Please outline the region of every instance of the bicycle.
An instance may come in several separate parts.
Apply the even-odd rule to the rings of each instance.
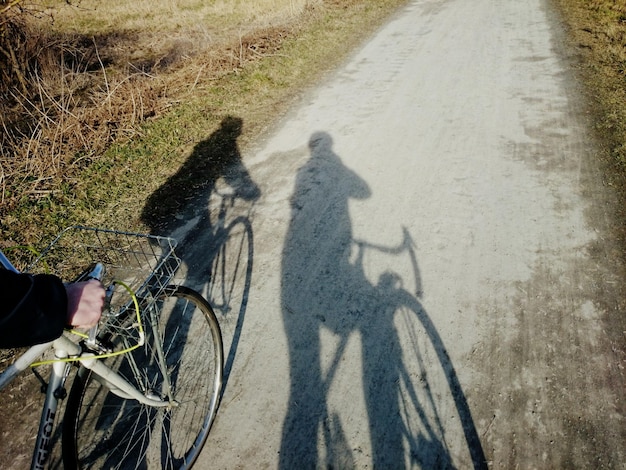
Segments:
[[[222,390],[224,357],[220,326],[210,304],[197,291],[172,283],[181,261],[174,252],[176,241],[170,238],[75,226],[65,230],[25,268],[27,272],[51,272],[65,279],[99,278],[107,288],[107,305],[98,326],[87,333],[66,332],[55,341],[31,347],[0,375],[0,390],[29,366],[51,365],[31,469],[43,469],[50,454],[50,443],[60,399],[67,398],[62,428],[62,457],[65,468],[190,468],[196,460],[214,422]],[[78,368],[68,395],[65,387],[72,365]],[[4,269],[17,270],[0,251],[0,264]],[[45,352],[47,359],[36,362]]]
[[[465,466],[477,469],[487,468],[484,452],[462,387],[443,340],[430,316],[422,305],[421,300],[423,288],[415,250],[415,243],[407,229],[403,228],[403,239],[397,246],[384,246],[361,240],[354,240],[355,251],[354,265],[358,273],[366,273],[366,252],[391,257],[394,268],[382,272],[373,286],[378,312],[370,317],[368,325],[360,325],[364,351],[375,350],[379,343],[395,345],[396,354],[386,354],[386,367],[379,374],[394,385],[372,397],[370,404],[370,414],[382,419],[390,414],[397,417],[397,440],[405,443],[409,466],[454,468],[454,461],[459,461]],[[453,426],[450,419],[454,408],[466,446],[462,448],[447,438]],[[341,356],[345,347],[345,341],[343,337],[335,354]],[[405,260],[404,276],[398,274],[403,256]],[[382,379],[374,373],[367,382],[374,383]],[[332,381],[335,371],[331,368],[325,382]],[[388,448],[378,452],[384,456]],[[388,428],[383,433],[391,433]],[[337,364],[336,358],[332,363]]]

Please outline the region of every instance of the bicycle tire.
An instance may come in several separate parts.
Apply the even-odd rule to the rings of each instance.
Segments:
[[[154,304],[158,312],[156,329],[150,320],[144,319],[145,345],[135,351],[103,360],[131,383],[146,393],[164,394],[162,377],[155,354],[155,338],[161,338],[174,398],[177,405],[157,408],[141,404],[135,400],[122,398],[110,392],[88,368],[80,367],[69,394],[63,425],[63,458],[66,469],[107,468],[191,468],[206,440],[216,414],[222,388],[224,359],[221,332],[215,315],[209,303],[197,291],[181,286],[168,286]],[[107,340],[113,343],[127,340],[114,329]],[[141,376],[139,380],[130,372],[134,363],[140,368]]]

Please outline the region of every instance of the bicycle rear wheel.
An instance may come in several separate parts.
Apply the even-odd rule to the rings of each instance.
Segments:
[[[199,293],[181,286],[169,286],[154,305],[156,315],[146,315],[144,321],[145,345],[135,351],[106,359],[106,364],[147,395],[160,397],[167,401],[167,381],[163,377],[164,366],[159,361],[158,344],[162,345],[162,349],[174,404],[164,407],[153,407],[141,404],[135,400],[122,398],[110,392],[101,379],[84,367],[80,368],[70,391],[64,420],[63,441],[63,457],[66,468],[165,468],[189,468],[195,461],[207,437],[216,413],[221,391],[223,375],[223,349],[220,329],[212,308]],[[126,345],[129,339],[122,328],[117,328],[108,335],[107,342]]]

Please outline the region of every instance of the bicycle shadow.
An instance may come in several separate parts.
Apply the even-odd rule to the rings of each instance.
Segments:
[[[184,265],[185,285],[202,293],[212,305],[222,328],[225,346],[224,390],[231,371],[240,339],[248,301],[254,254],[251,214],[254,205],[261,195],[260,188],[252,179],[243,162],[238,142],[243,126],[243,119],[228,115],[222,120],[219,128],[206,139],[198,143],[180,169],[148,198],[142,212],[141,219],[150,229],[151,234],[172,236],[180,241],[176,252]]]
[[[234,198],[246,201],[256,201],[260,196],[260,189],[252,179],[243,163],[237,140],[241,134],[243,126],[243,119],[227,115],[222,121],[219,128],[206,139],[197,144],[189,157],[177,172],[173,175],[147,199],[140,218],[150,229],[150,234],[160,234],[171,233],[198,215],[206,215],[206,209],[217,183],[221,178],[230,187]],[[211,218],[207,215],[208,224]]]
[[[237,142],[242,130],[243,122],[240,118],[228,116],[222,120],[219,128],[206,139],[198,143],[180,169],[147,199],[140,218],[149,228],[150,234],[172,236],[182,241],[175,253],[181,258],[186,274],[185,284],[203,293],[216,310],[224,338],[226,355],[222,393],[226,386],[236,354],[243,326],[251,281],[253,256],[253,233],[250,215],[252,206],[262,193],[244,166]],[[120,442],[125,457],[140,462],[133,468],[150,468],[159,463],[165,467],[182,465],[182,460],[167,461],[172,443],[170,438],[173,419],[189,419],[189,415],[175,416],[160,409],[144,407],[137,402],[120,398],[103,387],[84,399],[90,404],[102,404],[103,409],[124,409],[119,415],[104,413],[95,417],[95,429],[106,430],[108,438],[90,449],[85,457],[99,463],[102,468],[109,468],[120,456],[108,457],[111,442]],[[175,331],[175,340],[166,344],[171,383],[175,388],[179,378],[178,361],[188,345],[191,332],[187,322],[183,320],[184,310],[174,310],[165,327],[165,331]],[[158,364],[142,348],[133,353],[141,363],[146,365],[145,377],[159,390],[157,381],[161,374]],[[155,442],[160,438],[160,447],[151,448],[151,439],[131,439],[129,431],[149,427]],[[55,452],[49,464],[50,468],[62,468],[63,464],[55,446]],[[119,374],[128,377],[133,377],[129,364],[123,361]],[[208,377],[200,370],[201,376],[192,381],[198,390],[202,390],[200,383]],[[61,427],[57,427],[52,440],[56,445],[61,439]],[[150,332],[147,324],[146,337],[162,333]]]
[[[416,295],[402,287],[403,280],[391,271],[384,272],[375,283],[367,279],[364,264],[364,247],[392,255],[396,250],[361,243],[355,260],[351,221],[348,204],[350,199],[370,198],[370,188],[356,173],[344,166],[333,150],[331,135],[318,131],[309,139],[310,159],[298,171],[291,201],[291,218],[282,256],[282,316],[289,349],[290,393],[287,413],[284,420],[280,453],[280,468],[354,468],[362,450],[357,436],[361,431],[354,421],[344,397],[336,404],[330,403],[336,399],[335,383],[345,393],[351,393],[355,383],[362,383],[362,395],[353,401],[362,400],[365,408],[373,468],[403,468],[417,465],[426,468],[454,468],[463,453],[465,464],[486,469],[485,457],[464,393],[440,336]],[[343,360],[354,341],[359,342],[361,371],[350,370]],[[455,428],[444,415],[452,408],[458,416],[461,429]],[[416,259],[411,259],[415,269],[416,292],[421,291]],[[465,442],[462,449],[451,440],[454,432]],[[324,345],[322,339],[331,336],[334,347]]]

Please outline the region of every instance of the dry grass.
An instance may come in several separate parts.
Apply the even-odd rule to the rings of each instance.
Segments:
[[[27,12],[13,10],[8,17],[11,26],[24,37],[18,38],[13,30],[4,32],[15,40],[6,49],[22,53],[16,59],[24,67],[17,70],[17,80],[2,93],[0,123],[4,131],[0,139],[0,214],[5,239],[14,231],[23,232],[20,207],[47,207],[64,192],[72,192],[80,182],[82,170],[90,165],[113,143],[136,135],[139,126],[148,119],[157,118],[200,83],[216,79],[267,53],[268,38],[258,38],[258,33],[273,29],[268,24],[287,25],[303,13],[306,2],[294,0],[269,0],[257,2],[204,2],[184,0],[176,1],[113,1],[104,5],[100,2],[84,0],[78,3],[51,2],[44,8],[27,5]]]
[[[600,140],[604,145],[604,151],[600,157],[604,160],[605,174],[605,184],[613,189],[619,200],[615,213],[616,236],[624,246],[626,242],[626,2],[612,0],[553,0],[560,10],[567,25],[572,44],[576,47],[580,55],[583,77],[593,110],[593,115]]]
[[[72,30],[88,34],[97,34],[121,30],[149,31],[157,27],[159,31],[177,31],[199,27],[220,36],[227,30],[238,27],[248,27],[279,22],[288,17],[298,16],[310,4],[316,3],[305,0],[216,0],[212,1],[196,0],[137,0],[130,2],[126,0],[112,0],[105,3],[95,0],[80,0],[77,4],[67,5],[58,1],[48,3],[49,11],[55,18],[55,29],[62,31]]]
[[[105,5],[94,0],[83,0],[70,6],[58,1],[49,3],[45,16],[25,18],[26,37],[35,42],[27,48],[36,62],[23,70],[29,84],[25,91],[12,87],[2,96],[0,118],[3,130],[0,154],[0,239],[5,244],[38,244],[39,237],[48,238],[64,226],[76,222],[128,229],[142,229],[139,215],[144,203],[153,191],[182,165],[195,143],[207,137],[227,114],[244,119],[243,143],[270,123],[295,93],[346,54],[353,44],[405,0],[331,0],[268,0],[252,2],[234,0],[198,1],[111,1]]]
[[[581,55],[584,75],[590,93],[596,105],[598,127],[609,141],[617,164],[626,168],[626,94],[626,4],[609,0],[555,0],[561,11],[568,25],[570,36]]]
[[[55,19],[51,29],[58,34],[71,33],[101,39],[102,54],[119,64],[161,61],[171,61],[173,56],[192,56],[231,42],[234,38],[247,36],[263,28],[288,24],[302,15],[306,8],[316,2],[304,0],[258,0],[254,1],[228,0],[203,1],[197,0],[138,0],[131,2],[127,0],[114,0],[105,3],[95,0],[81,0],[76,5],[69,5],[54,1],[55,8],[49,8],[48,13]]]
[[[64,226],[76,222],[142,230],[138,215],[150,194],[181,166],[195,144],[208,136],[225,116],[234,115],[244,120],[243,143],[271,122],[293,95],[342,58],[358,40],[405,0],[221,0],[207,1],[185,0],[113,0],[105,4],[96,0],[81,0],[70,5],[58,0],[49,0],[44,13],[19,17],[18,43],[28,88],[17,83],[0,94],[0,239],[13,243],[36,243],[40,235],[46,238]],[[588,89],[595,104],[597,128],[608,148],[607,183],[623,192],[626,169],[626,5],[610,0],[553,0],[562,11],[583,60]],[[626,241],[626,212],[617,215]],[[0,75],[8,68],[0,66]]]

